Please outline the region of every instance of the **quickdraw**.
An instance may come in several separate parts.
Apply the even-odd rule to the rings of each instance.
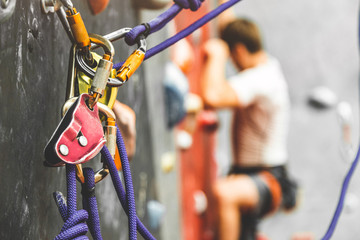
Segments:
[[[130,169],[127,162],[127,156],[123,141],[117,140],[116,117],[111,108],[116,98],[117,91],[112,91],[126,82],[142,63],[146,50],[146,42],[144,38],[139,38],[139,47],[126,61],[123,67],[117,73],[113,71],[113,59],[115,52],[113,45],[108,39],[96,34],[88,34],[80,15],[73,6],[71,1],[62,0],[63,6],[67,8],[66,17],[68,25],[63,22],[65,29],[69,29],[69,39],[75,44],[71,46],[66,101],[63,107],[63,118],[47,145],[45,149],[45,165],[55,167],[66,165],[67,173],[67,189],[68,202],[60,192],[54,193],[55,200],[65,223],[60,233],[55,239],[71,239],[82,235],[81,239],[88,239],[84,236],[89,228],[94,239],[101,239],[100,225],[95,194],[95,185],[107,176],[110,171],[108,167],[110,165],[115,168],[111,172],[117,172],[122,164],[125,179],[126,194],[122,197],[127,201],[126,211],[129,216],[129,233],[130,239],[136,239],[136,228],[137,224],[142,233],[147,235],[146,239],[154,239],[142,224],[137,223],[134,195],[132,186]],[[95,172],[89,168],[83,168],[82,164],[92,159],[102,148],[106,152],[102,168]],[[82,192],[85,211],[76,211],[76,177],[82,185]],[[84,78],[83,74],[89,78],[88,87],[80,87],[79,77]],[[93,53],[92,49],[100,46],[104,50],[104,54],[101,58]],[[122,35],[116,38],[122,38],[128,29],[121,30]],[[122,163],[115,164],[116,158],[120,160],[119,151]],[[101,122],[105,122],[105,133],[103,131]],[[120,190],[120,194],[125,192]],[[83,223],[86,219],[87,224]],[[105,99],[101,98],[106,95]]]

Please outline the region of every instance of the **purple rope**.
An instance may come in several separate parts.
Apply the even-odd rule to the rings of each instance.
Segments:
[[[182,9],[179,5],[175,4],[174,4],[166,11],[161,14],[157,17],[148,22],[148,25],[150,29],[149,34],[151,34],[161,29],[177,15]],[[129,45],[131,46],[135,44],[138,37],[146,31],[146,27],[143,25],[138,25],[131,29],[125,36],[125,42]]]
[[[64,196],[61,192],[57,191],[53,193],[53,196],[56,203],[61,216],[64,222],[67,220],[67,208],[66,201]]]
[[[129,213],[127,203],[126,194],[123,188],[119,175],[118,171],[116,167],[113,159],[106,146],[105,145],[101,151],[102,156],[104,157],[104,161],[105,163],[109,168],[110,173],[115,190],[122,206],[125,211],[125,213],[129,215]],[[136,227],[140,234],[142,235],[144,239],[151,240],[156,240],[139,219],[136,215]],[[124,145],[119,145],[118,143],[118,146],[119,152],[123,152],[123,155],[125,152],[125,157],[121,157],[122,166],[124,172],[124,169],[130,169],[127,157],[126,150]],[[123,141],[122,138],[120,131],[118,130],[117,138],[121,138],[121,141]],[[131,182],[127,183],[128,179],[126,177],[125,179],[125,185],[127,184],[131,184]],[[125,171],[124,173],[124,178],[125,176]],[[116,142],[119,143],[119,141]]]
[[[100,225],[100,220],[98,212],[98,208],[95,193],[95,182],[94,173],[93,169],[89,168],[84,168],[83,171],[85,182],[82,186],[83,204],[84,209],[88,211],[89,215],[89,219],[87,220],[87,224],[90,230],[90,232],[94,240],[102,240]]]
[[[119,152],[120,157],[122,164],[122,168],[124,177],[126,194],[127,205],[128,209],[129,227],[129,236],[130,240],[135,240],[137,239],[136,222],[136,213],[135,200],[133,187],[130,167],[128,163],[128,158],[124,142],[120,132],[118,128],[117,129],[117,136],[116,140]]]
[[[188,9],[190,8],[192,11],[196,11],[200,8],[201,4],[204,0],[199,0],[201,1],[197,0],[173,0],[175,3],[179,5],[183,8]]]
[[[334,214],[332,220],[326,233],[322,239],[322,240],[326,240],[330,239],[335,229],[340,216],[343,208],[346,194],[351,178],[354,172],[359,160],[360,152],[360,146],[359,148],[356,157],[353,162],[345,178],[343,183],[339,200]]]
[[[61,192],[55,192],[54,197],[62,217],[65,222],[60,232],[53,240],[69,240],[73,239],[78,240],[84,240],[89,238],[84,235],[88,232],[88,227],[85,222],[88,218],[88,214],[85,210],[81,210],[77,211],[76,200],[76,178],[75,165],[66,164],[67,186],[67,194],[68,198],[67,203],[64,197]]]
[[[76,202],[77,195],[76,186],[76,173],[75,166],[76,165],[66,164],[67,184],[67,199],[68,197],[67,204],[67,219],[72,215],[74,214],[77,209]]]
[[[198,20],[189,26],[172,37],[166,40],[154,47],[150,49],[146,52],[145,59],[151,58],[151,57],[164,50],[175,43],[191,34],[193,32],[207,23],[224,11],[237,3],[242,0],[231,0],[225,3],[224,3]]]
[[[177,42],[182,39],[186,37],[196,30],[201,27],[224,11],[242,0],[230,0],[222,4],[215,9],[199,19],[195,22],[172,37],[166,40],[152,48],[147,51],[144,60],[148,59],[169,47]],[[145,26],[140,25],[132,29],[137,33],[131,33],[131,40],[125,41],[130,45],[132,39],[134,38],[135,43],[135,36],[137,36],[145,31]],[[123,62],[114,64],[114,68],[118,69],[122,66]],[[129,37],[130,40],[130,34]]]
[[[156,32],[161,29],[169,22],[179,13],[180,13],[183,8],[185,9],[189,9],[189,7],[192,11],[196,11],[201,5],[204,0],[174,0],[175,4],[174,4],[167,10],[161,14],[157,17],[151,20],[147,23],[149,28],[149,34]],[[139,36],[147,31],[147,28],[143,25],[138,25],[125,35],[125,41],[128,45],[132,46],[136,43]]]

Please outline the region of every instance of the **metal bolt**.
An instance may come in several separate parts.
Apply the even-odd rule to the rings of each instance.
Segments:
[[[83,147],[87,146],[88,142],[86,137],[82,136],[81,135],[78,139],[79,144]]]
[[[41,0],[41,5],[42,9],[45,14],[50,13],[48,12],[54,13],[55,9],[54,10],[55,5],[55,1],[53,0]],[[4,1],[10,1],[8,0],[1,0]]]
[[[7,8],[9,4],[10,0],[1,0],[1,7],[3,8]]]
[[[61,0],[62,3],[66,8],[71,9],[73,8],[73,4],[71,0]]]
[[[67,146],[65,145],[60,145],[59,150],[60,152],[63,156],[67,156],[69,154],[69,150]]]

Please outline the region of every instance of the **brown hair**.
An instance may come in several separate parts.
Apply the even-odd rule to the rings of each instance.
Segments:
[[[229,23],[223,30],[221,34],[221,38],[227,43],[231,50],[235,45],[235,44],[240,43],[244,44],[247,49],[250,53],[255,53],[263,49],[260,32],[256,24],[249,20],[248,19],[238,18]]]

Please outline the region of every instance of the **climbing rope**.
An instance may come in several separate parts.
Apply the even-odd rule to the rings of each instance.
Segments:
[[[335,229],[340,216],[343,208],[347,190],[352,176],[358,163],[360,154],[360,146],[357,153],[357,154],[353,162],[352,163],[350,168],[343,182],[339,200],[335,211],[331,222],[327,231],[322,239],[322,240],[326,240],[330,239]]]
[[[161,14],[157,17],[149,21],[148,23],[139,25],[130,30],[130,32],[126,34],[125,39],[126,43],[131,46],[135,44],[138,37],[142,34],[147,36],[162,29],[165,25],[169,22],[179,13],[180,13],[183,8],[186,9],[190,8],[193,11],[197,11],[201,4],[204,0],[174,0],[175,4],[174,4],[167,10]]]
[[[75,165],[68,164],[66,165],[67,185],[67,202],[63,195],[59,192],[55,192],[54,195],[55,201],[57,205],[62,218],[64,220],[64,224],[60,232],[53,240],[72,240],[70,239],[82,240],[89,239],[85,235],[88,230],[88,225],[84,222],[89,218],[88,214],[86,210],[81,210],[77,211],[76,202],[76,176]]]
[[[150,49],[146,52],[144,60],[148,59],[159,53],[192,33],[196,30],[204,25],[232,6],[241,1],[242,0],[230,0],[222,4],[193,23],[186,28],[159,44]],[[164,13],[160,15],[146,24],[142,24],[135,27],[131,30],[125,35],[125,40],[128,45],[132,45],[135,44],[137,38],[146,31],[149,31],[149,34],[153,33],[159,30],[182,10],[176,3]],[[119,69],[123,65],[122,61],[121,63],[114,64],[114,68]]]
[[[126,214],[129,214],[127,200],[125,190],[124,190],[117,170],[114,162],[106,146],[101,150],[101,153],[104,158],[104,163],[108,166],[114,187],[116,191],[119,200]],[[118,128],[117,130],[117,141],[119,152],[120,154],[124,154],[124,158],[121,157],[121,162],[124,169],[130,169],[129,162],[128,164],[126,150],[123,144],[123,138]],[[142,223],[136,215],[136,227],[140,234],[146,239],[154,240],[155,239]],[[126,178],[124,173],[124,180],[125,184],[130,184],[133,182],[129,179],[128,174]]]
[[[80,235],[84,235],[89,229],[94,239],[98,240],[102,239],[101,235],[99,218],[95,194],[94,171],[90,168],[84,168],[85,182],[82,187],[83,203],[85,210],[76,211],[76,181],[75,166],[70,164],[66,164],[67,180],[67,191],[68,201],[66,202],[62,194],[59,192],[54,193],[56,202],[58,206],[60,214],[65,222],[63,227],[59,235],[54,239],[59,240],[72,239]],[[129,230],[130,228],[129,237],[131,239],[136,239],[136,234],[137,230],[145,239],[152,240],[156,240],[146,228],[136,215],[135,204],[135,200],[133,194],[133,188],[130,169],[125,146],[121,133],[117,127],[117,144],[121,158],[126,192],[125,191],[122,185],[119,174],[113,159],[106,146],[105,145],[101,151],[102,156],[103,154],[105,164],[109,167],[109,169],[113,184],[121,204],[126,213],[129,217]],[[83,222],[87,219],[87,225]],[[78,238],[81,239],[89,239],[85,236],[87,238]],[[130,221],[130,213],[132,215]]]
[[[100,221],[98,211],[97,203],[95,193],[95,183],[94,172],[92,168],[84,168],[83,170],[85,182],[82,185],[83,206],[86,211],[88,212],[89,218],[87,221],[87,225],[88,225],[90,232],[94,240],[102,240],[100,225]]]

